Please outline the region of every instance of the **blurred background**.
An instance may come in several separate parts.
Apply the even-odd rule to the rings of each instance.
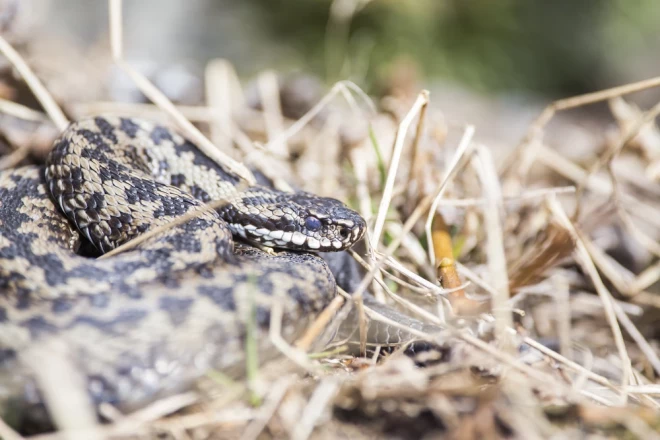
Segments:
[[[552,98],[582,93],[651,76],[658,72],[660,4],[654,0],[557,0],[553,1],[401,0],[140,0],[124,4],[126,48],[129,58],[163,64],[183,62],[201,68],[208,59],[219,57],[230,59],[242,75],[251,75],[265,68],[284,70],[303,69],[329,82],[348,78],[373,91],[400,63],[409,63],[423,79],[450,81],[482,92],[497,93],[513,90],[542,95]],[[62,39],[83,48],[107,42],[107,9],[104,3],[81,0],[4,0],[4,22],[14,15],[20,18],[6,25],[22,38]]]
[[[510,144],[518,140],[534,117],[552,100],[652,77],[660,71],[659,42],[660,3],[655,0],[556,0],[552,1],[422,0],[145,0],[124,2],[124,32],[126,57],[134,66],[150,76],[176,103],[198,103],[203,97],[203,71],[209,59],[222,58],[231,61],[244,81],[269,68],[281,73],[300,71],[313,75],[321,85],[329,86],[340,79],[349,79],[376,96],[391,93],[395,89],[413,96],[423,87],[430,90],[432,102],[453,120],[478,124],[483,139]],[[104,96],[120,102],[139,100],[134,85],[115,69],[111,79],[99,72],[110,64],[108,54],[107,9],[105,2],[80,0],[2,0],[1,23],[14,44],[24,43],[37,71],[44,76],[59,70],[68,72],[47,85],[54,94],[65,90],[67,99],[91,100]],[[601,121],[607,112],[606,103],[578,110],[569,123],[578,127]],[[660,98],[660,94],[648,91],[633,97],[633,102],[647,108]]]

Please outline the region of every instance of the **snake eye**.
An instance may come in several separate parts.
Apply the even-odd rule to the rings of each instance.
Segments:
[[[305,225],[308,230],[312,231],[316,231],[320,229],[322,225],[321,226],[321,222],[318,218],[311,216],[310,216],[305,219]]]

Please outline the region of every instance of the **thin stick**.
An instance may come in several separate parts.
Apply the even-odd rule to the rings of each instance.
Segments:
[[[388,211],[392,196],[392,192],[404,144],[409,128],[417,114],[421,112],[423,108],[427,106],[429,101],[429,92],[423,89],[419,94],[415,102],[410,110],[399,125],[391,158],[388,174],[383,193],[377,214],[372,237],[371,245],[374,249],[378,249],[379,244],[386,216]]]
[[[59,130],[63,131],[70,123],[52,96],[23,59],[7,41],[0,35],[0,52],[9,60],[19,73],[42,106],[54,124]]]

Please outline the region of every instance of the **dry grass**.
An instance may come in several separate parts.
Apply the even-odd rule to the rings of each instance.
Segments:
[[[446,130],[436,130],[443,120],[426,90],[415,96],[383,98],[392,111],[385,115],[353,82],[339,82],[298,120],[289,120],[280,99],[280,78],[267,71],[256,80],[263,110],[247,109],[246,97],[230,63],[214,59],[206,70],[206,103],[178,108],[146,79],[122,60],[121,1],[110,0],[112,56],[155,105],[102,102],[59,102],[72,115],[110,112],[171,118],[210,156],[252,181],[252,175],[235,157],[257,166],[282,186],[290,182],[353,202],[370,224],[366,255],[353,254],[366,273],[354,292],[340,292],[292,347],[281,337],[281,306],[273,309],[269,338],[284,356],[251,375],[247,384],[231,383],[232,393],[217,381],[204,384],[202,392],[170,397],[130,415],[108,406],[102,410],[114,423],[90,427],[84,402],[59,401],[57,389],[45,393],[49,404],[58,407],[57,422],[66,432],[42,435],[37,438],[151,438],[162,432],[176,439],[229,438],[372,438],[380,435],[442,433],[451,438],[584,438],[631,437],[660,438],[658,333],[653,328],[660,306],[656,297],[660,275],[660,216],[654,144],[660,137],[653,121],[660,110],[660,104],[645,112],[630,110],[622,96],[660,85],[657,78],[552,103],[530,127],[526,137],[498,170],[490,147],[472,142],[480,121],[467,121],[458,142],[451,141]],[[609,145],[595,144],[588,164],[571,161],[542,140],[553,114],[610,99],[618,127]],[[429,364],[422,369],[401,352],[367,344],[366,331],[375,320],[437,344],[436,350],[416,353],[415,361]],[[23,76],[56,127],[67,125],[64,113],[23,59],[2,39],[0,49]],[[301,149],[306,157],[329,157],[321,138],[337,139],[338,147],[331,160],[318,163],[316,172],[339,176],[322,185],[290,156]],[[382,314],[362,300],[366,291],[426,324],[414,330]],[[356,315],[357,339],[334,341],[327,349],[318,343],[348,316]],[[44,124],[44,115],[17,103],[0,101],[0,112],[13,118]],[[0,167],[11,167],[27,159],[26,147],[16,145],[14,151],[0,159]],[[0,437],[14,440],[23,438],[0,421]],[[361,356],[345,351],[357,342]],[[620,257],[634,245],[627,262]],[[329,23],[329,34],[341,39]]]

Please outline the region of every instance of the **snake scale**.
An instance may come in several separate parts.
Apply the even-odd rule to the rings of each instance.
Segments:
[[[84,377],[90,399],[96,404],[107,402],[126,412],[157,398],[186,388],[209,369],[238,374],[244,369],[244,349],[247,320],[253,315],[257,325],[260,361],[275,354],[267,336],[273,304],[281,305],[284,338],[292,342],[336,293],[336,282],[324,260],[308,251],[343,251],[360,239],[366,228],[363,218],[339,201],[302,192],[282,193],[260,185],[242,188],[236,176],[198,152],[194,145],[166,127],[140,120],[106,116],[73,122],[56,140],[45,166],[26,166],[0,172],[0,408],[5,418],[15,419],[41,405],[43,398],[34,374],[34,360],[48,364],[49,341],[65,341],[67,359]],[[135,248],[104,260],[79,254],[88,242],[99,255],[197,208],[200,214],[143,242]],[[227,203],[216,211],[199,209],[206,202],[225,199]],[[279,248],[269,253],[250,244]]]

